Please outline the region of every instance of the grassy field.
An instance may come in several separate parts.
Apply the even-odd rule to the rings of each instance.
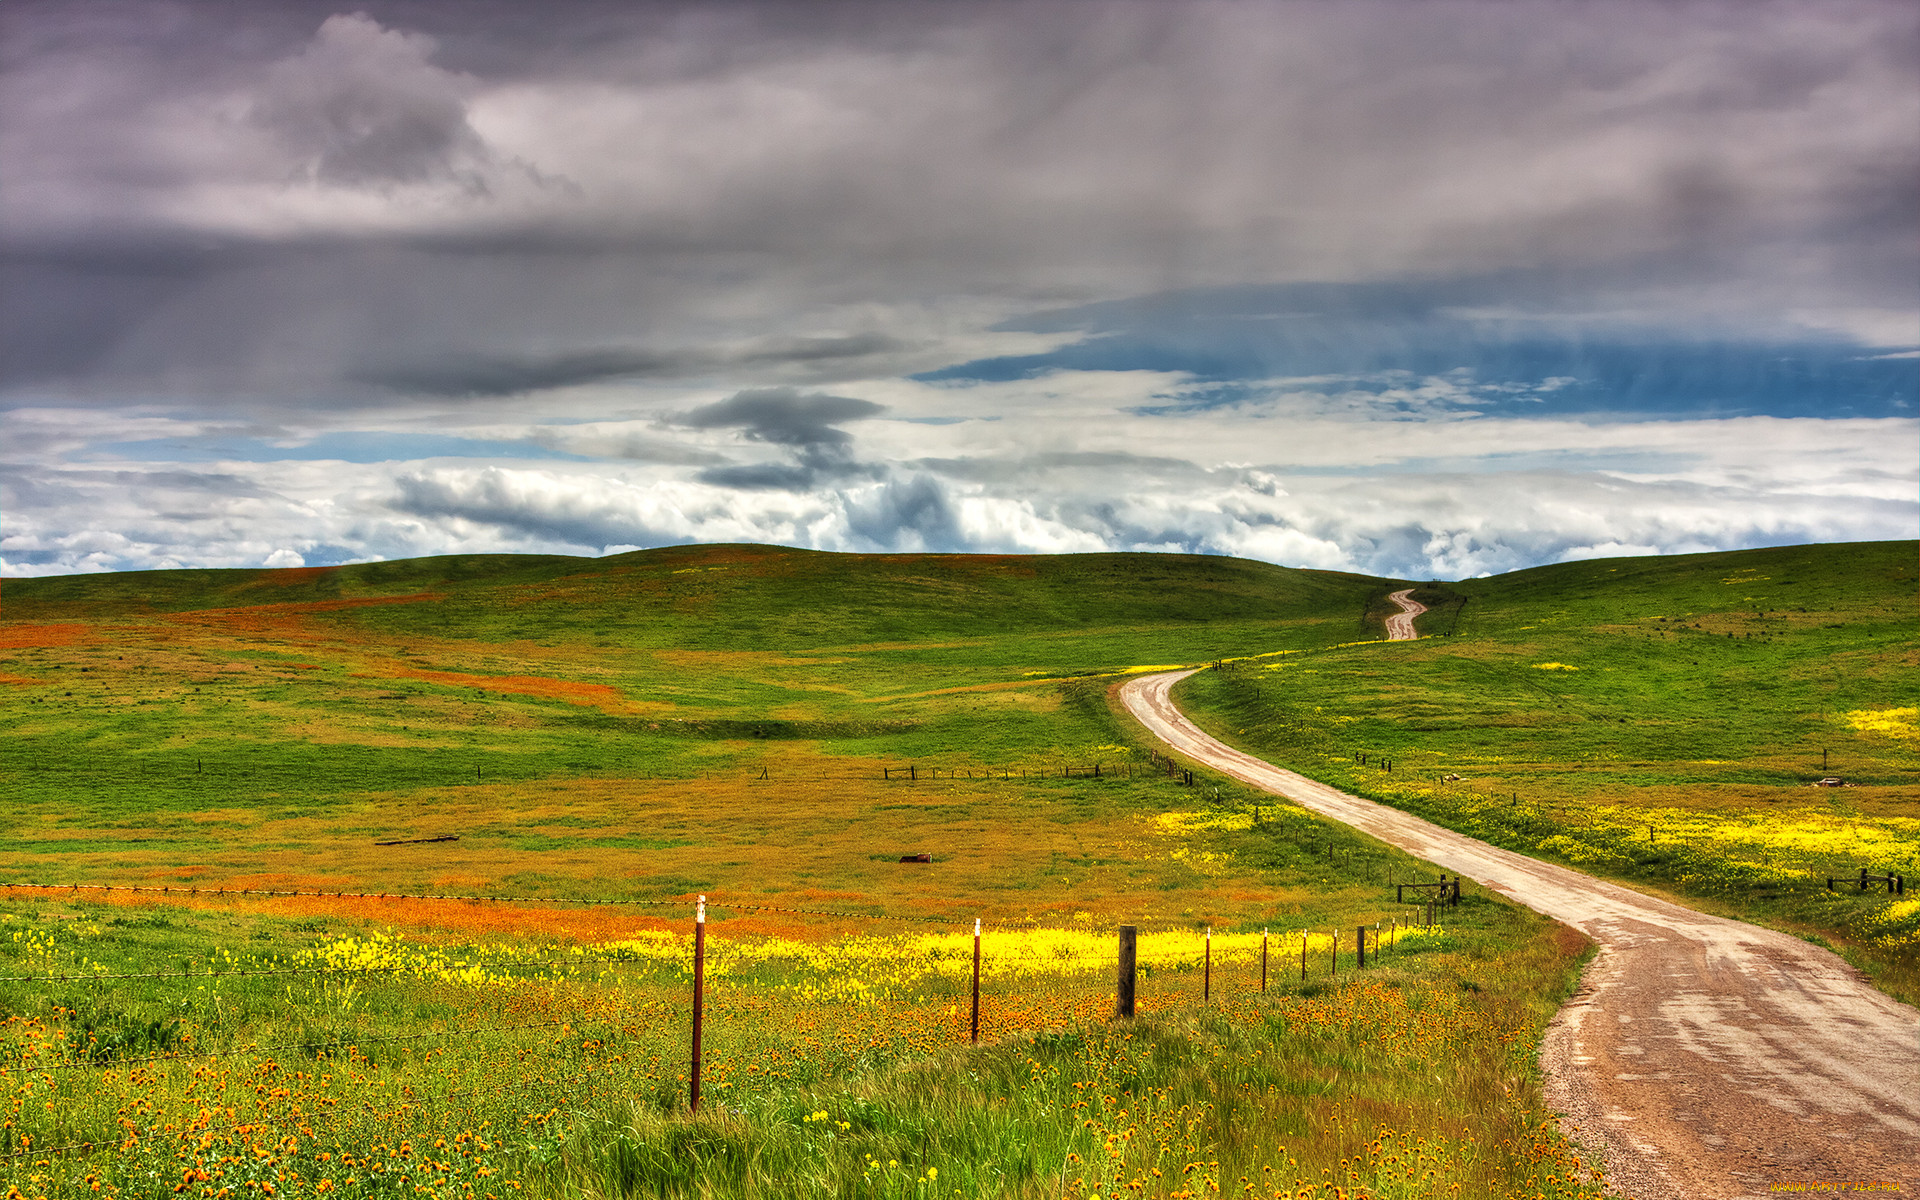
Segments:
[[[58,895],[8,903],[1,1001],[12,1014],[0,1037],[10,1096],[0,1148],[20,1195],[647,1195],[864,1197],[1305,1195],[1593,1197],[1597,1190],[1539,1105],[1531,1048],[1583,958],[1581,940],[1520,909],[1473,896],[1438,929],[1401,929],[1359,970],[1347,929],[1336,972],[1328,930],[1272,929],[1269,989],[1260,989],[1261,934],[1215,931],[1209,972],[1202,933],[1186,926],[1142,934],[1141,1017],[1113,1023],[1110,932],[989,928],[983,938],[982,1045],[967,1046],[970,934],[794,929],[779,937],[716,920],[708,941],[703,1110],[687,1115],[689,949],[684,922],[632,921],[602,941],[560,919],[561,937],[460,931],[456,914],[388,901],[389,932],[310,900],[296,917],[275,900],[223,898],[116,905]],[[109,976],[178,970],[160,980]]]
[[[174,893],[5,890],[6,1066],[17,1085],[0,1159],[24,1194],[216,1195],[554,1195],[1195,1195],[1220,1187],[1266,1195],[1366,1185],[1383,1195],[1585,1195],[1590,1188],[1540,1103],[1530,1050],[1585,953],[1534,916],[1483,896],[1357,975],[1352,932],[1406,921],[1385,883],[1431,870],[1289,805],[1241,806],[1149,771],[1144,746],[1110,704],[1116,671],[1287,649],[1306,652],[1364,636],[1386,582],[1211,558],[1103,555],[1032,559],[837,556],[751,547],[692,547],[607,559],[453,559],[298,572],[168,573],[7,583],[0,612],[0,701],[12,735],[0,749],[7,879],[201,889]],[[713,899],[708,1109],[685,1114],[690,901]],[[322,897],[217,897],[220,888],[572,897],[661,902],[626,907]],[[1148,929],[1141,1019],[1110,1025],[1114,923]],[[973,916],[987,919],[982,1048],[964,1046],[961,979]],[[1273,992],[1257,992],[1254,944],[1272,930]],[[1217,946],[1211,1002],[1200,997],[1207,926]],[[1307,980],[1280,969],[1309,939]],[[1347,963],[1332,975],[1330,930],[1342,929]]]
[[[1431,607],[1418,642],[1337,647],[1243,664],[1190,679],[1180,697],[1201,722],[1250,749],[1350,791],[1394,804],[1486,840],[1684,898],[1688,902],[1832,942],[1897,997],[1920,1002],[1920,897],[1826,890],[1827,877],[1898,872],[1920,887],[1920,723],[1912,683],[1920,652],[1915,632],[1916,546],[1911,542],[1781,548],[1737,553],[1575,563],[1420,590]],[[1843,789],[1809,786],[1827,776],[1846,780]]]
[[[1532,1047],[1585,956],[1580,941],[1493,897],[1471,894],[1440,935],[1413,935],[1365,973],[1323,965],[1327,931],[1405,922],[1388,886],[1433,870],[1295,807],[1158,775],[1109,693],[1127,670],[1219,660],[1186,697],[1210,724],[1286,763],[1540,853],[1581,856],[1551,837],[1650,820],[1666,839],[1687,818],[1816,830],[1834,863],[1882,842],[1912,850],[1912,742],[1896,679],[1910,659],[1911,545],[1585,564],[1435,589],[1423,643],[1375,642],[1391,581],[1183,556],[857,557],[739,546],[677,548],[606,559],[454,558],[320,570],[162,573],[7,582],[0,598],[0,773],[6,880],[201,889],[195,893],[0,891],[0,1062],[11,1084],[0,1171],[24,1195],[325,1195],[1201,1195],[1588,1195],[1590,1184],[1541,1106]],[[1902,909],[1862,897],[1809,898],[1796,882],[1767,919],[1814,921],[1901,987]],[[709,1107],[684,1113],[690,901],[713,898]],[[1149,929],[1141,1020],[1110,1025],[1112,925]],[[1686,873],[1665,840],[1604,869],[1751,907],[1763,899]],[[206,893],[220,887],[649,901],[628,907]],[[962,969],[974,916],[988,921],[983,1047],[965,1047]],[[1854,789],[1801,788],[1816,740]],[[1254,945],[1263,927],[1289,968],[1258,993]],[[1202,929],[1217,945],[1213,996],[1200,998]]]
[[[13,800],[0,825],[11,867],[27,876],[126,881],[212,879],[388,889],[527,890],[608,896],[706,891],[852,892],[907,905],[1000,895],[1022,913],[1084,908],[1110,893],[1159,901],[1163,879],[1127,853],[1082,852],[1090,835],[1103,846],[1127,843],[1163,792],[1144,784],[1035,781],[1071,765],[1125,766],[1137,757],[1091,673],[1281,645],[1326,645],[1355,628],[1373,581],[1217,559],[1101,555],[1038,559],[837,556],[755,547],[691,547],[602,560],[448,559],[316,571],[180,573],[8,582],[0,628],[0,700],[10,731],[0,761]],[[463,840],[430,848],[377,849],[374,841],[448,833]],[[921,850],[939,853],[941,870],[903,876],[893,860]],[[913,787],[883,779],[886,767],[917,765]]]

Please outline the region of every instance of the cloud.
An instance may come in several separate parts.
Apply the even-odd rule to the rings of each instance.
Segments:
[[[453,181],[470,190],[485,191],[483,172],[493,157],[466,117],[466,99],[475,82],[430,64],[435,41],[421,34],[383,28],[364,13],[327,17],[306,49],[269,67],[248,111],[248,118],[271,135],[292,158],[302,176],[314,183],[365,188],[437,180]]]
[[[880,550],[949,552],[972,549],[974,539],[970,537],[944,488],[930,476],[921,475],[900,479],[891,479],[879,487],[849,500],[845,518],[847,532],[855,543]]]
[[[680,418],[679,423],[695,429],[738,428],[750,440],[795,447],[829,446],[842,447],[851,444],[851,435],[836,427],[838,423],[876,416],[885,410],[883,405],[856,398],[801,392],[792,388],[770,388],[743,391],[725,400],[693,410]]]
[[[812,348],[844,363],[850,337],[937,347],[1036,306],[1212,285],[1314,281],[1392,283],[1526,277],[1525,309],[1577,316],[1633,309],[1668,329],[1705,321],[1777,329],[1784,309],[1878,315],[1822,327],[1884,330],[1914,311],[1915,19],[1911,5],[1882,2],[1719,4],[1442,0],[1414,7],[1361,2],[834,6],[799,24],[782,4],[639,6],[556,2],[534,23],[507,10],[422,0],[383,20],[300,7],[109,7],[110,21],[58,4],[22,5],[8,22],[15,53],[0,72],[0,251],[31,258],[34,297],[58,296],[71,354],[21,348],[80,395],[276,393],[296,377],[309,404],[370,376],[436,397],[717,368],[676,348],[771,343],[720,359],[720,388],[791,382]]]
[[[1162,0],[955,5],[723,3],[489,5],[425,0],[349,16],[315,0],[238,6],[23,0],[9,8],[0,63],[0,499],[6,513],[0,572],[340,560],[475,549],[584,551],[708,538],[852,549],[1185,549],[1418,574],[1489,570],[1626,546],[1670,550],[1807,537],[1912,536],[1915,240],[1918,9],[1897,0],[1565,4],[1552,0]]]
[[[738,348],[684,348],[669,350],[596,348],[541,355],[492,356],[451,354],[435,362],[364,369],[354,372],[350,378],[393,391],[433,397],[492,397],[511,396],[612,380],[680,379],[720,370],[732,364],[765,365],[810,364],[864,358],[905,348],[899,339],[871,333],[826,337],[764,339]]]
[[[678,416],[677,423],[692,429],[735,429],[745,440],[783,447],[793,451],[791,461],[710,467],[699,474],[700,481],[718,486],[743,489],[803,491],[823,482],[878,475],[877,467],[854,460],[852,435],[837,426],[842,422],[873,417],[885,411],[884,406],[862,399],[799,391],[793,387],[745,390],[726,399]]]
[[[510,396],[614,379],[680,376],[703,365],[701,356],[682,353],[597,349],[542,356],[528,355],[509,357],[450,357],[437,363],[370,369],[355,372],[353,379],[398,392],[441,397]]]

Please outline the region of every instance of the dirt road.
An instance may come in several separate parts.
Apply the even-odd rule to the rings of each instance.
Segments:
[[[1881,1182],[1920,1194],[1920,1013],[1883,995],[1836,955],[1786,934],[1708,915],[1501,849],[1307,779],[1225,746],[1186,721],[1168,695],[1185,671],[1138,677],[1119,693],[1130,712],[1178,753],[1255,787],[1285,796],[1579,929],[1600,945],[1577,993],[1557,1015],[1542,1048],[1550,1104],[1567,1115],[1577,1138],[1604,1154],[1615,1191],[1644,1200],[1778,1196],[1775,1184]]]
[[[1415,640],[1418,636],[1415,627],[1416,616],[1428,611],[1427,607],[1411,599],[1413,589],[1409,588],[1392,593],[1387,597],[1403,611],[1387,616],[1385,623],[1388,640]]]

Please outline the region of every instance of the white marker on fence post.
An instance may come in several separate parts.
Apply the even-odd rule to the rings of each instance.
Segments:
[[[981,948],[981,919],[976,917],[974,926],[973,949],[973,965],[970,1043],[976,1045],[979,1041],[979,1011]]]
[[[690,1075],[690,1111],[697,1114],[701,1096],[704,961],[705,910],[706,899],[703,893],[697,900],[694,946],[692,1024]]]

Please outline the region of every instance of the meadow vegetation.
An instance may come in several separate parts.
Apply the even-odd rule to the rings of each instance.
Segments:
[[[1433,606],[1419,642],[1340,646],[1240,663],[1187,680],[1178,696],[1191,714],[1228,740],[1327,782],[1494,843],[1833,944],[1897,998],[1920,1003],[1920,895],[1826,885],[1827,878],[1895,873],[1920,888],[1920,724],[1911,686],[1920,653],[1914,622],[1916,548],[1912,542],[1778,548],[1725,554],[1584,562],[1423,589],[1415,595]],[[1846,787],[1812,787],[1824,777],[1844,780]]]
[[[1452,635],[1412,644],[1376,644],[1388,581],[1192,556],[833,556],[763,547],[686,547],[601,559],[469,557],[286,572],[184,572],[7,582],[0,612],[0,744],[6,882],[137,884],[168,894],[0,889],[0,1174],[23,1195],[1582,1196],[1593,1190],[1540,1101],[1532,1050],[1586,948],[1540,918],[1472,889],[1438,934],[1403,935],[1362,975],[1350,960],[1355,927],[1404,927],[1390,885],[1436,874],[1409,858],[1295,807],[1202,778],[1183,788],[1155,770],[1110,690],[1123,675],[1161,665],[1242,660],[1194,679],[1188,699],[1221,732],[1389,802],[1435,807],[1421,772],[1462,773],[1450,797],[1520,791],[1531,812],[1555,801],[1736,817],[1797,768],[1808,711],[1838,714],[1821,727],[1837,768],[1865,787],[1792,793],[1793,808],[1860,809],[1853,826],[1910,842],[1911,747],[1894,696],[1899,616],[1801,575],[1764,638],[1722,637],[1731,610],[1681,605],[1704,581],[1765,572],[1731,555],[1643,578],[1639,561],[1427,591]],[[707,1104],[685,1112],[691,898],[713,900]],[[1142,925],[1142,1017],[1109,1022],[1114,926]],[[1694,701],[1773,654],[1795,681],[1703,715]],[[982,1046],[966,1045],[971,920],[986,921]],[[632,901],[624,906],[383,898],[376,893]],[[212,895],[220,888],[372,893],[369,897]],[[1213,994],[1202,1000],[1202,930],[1214,929]],[[1271,988],[1258,990],[1255,946],[1271,930]],[[1748,748],[1696,756],[1722,725]],[[1397,758],[1391,787],[1353,753]],[[1320,960],[1340,929],[1348,957],[1336,976]],[[1585,752],[1642,738],[1632,761]],[[1623,608],[1600,595],[1628,570]]]
[[[334,915],[288,919],[278,900],[206,897],[167,905],[54,895],[10,902],[0,1050],[10,1101],[0,1141],[13,1185],[26,1195],[630,1196],[1073,1196],[1156,1195],[1593,1196],[1595,1184],[1539,1104],[1531,1048],[1582,959],[1581,940],[1524,911],[1476,895],[1437,928],[1399,928],[1360,970],[1346,929],[1336,971],[1330,930],[1272,929],[1267,990],[1261,990],[1261,933],[1216,931],[1208,970],[1202,933],[1179,926],[1142,935],[1140,1017],[1113,1023],[1111,931],[992,927],[985,932],[980,1046],[968,1046],[971,933],[816,928],[773,937],[715,920],[708,941],[703,1110],[687,1113],[689,942],[684,921],[634,920],[612,941],[459,935],[439,913],[439,935],[386,931]],[[411,905],[390,900],[388,915],[405,922]],[[158,967],[162,979],[113,979]]]

